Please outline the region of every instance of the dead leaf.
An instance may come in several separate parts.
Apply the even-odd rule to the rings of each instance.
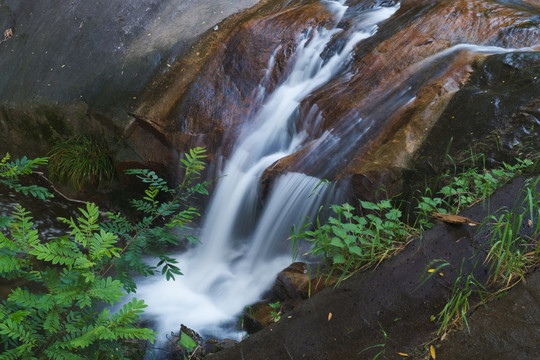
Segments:
[[[405,353],[399,352],[398,351],[398,355],[405,357],[408,357],[409,355]]]
[[[435,360],[436,359],[436,355],[434,346],[432,345],[430,345],[430,353],[431,359]]]
[[[436,220],[451,224],[467,224],[471,226],[475,226],[481,224],[468,218],[456,215],[447,214],[441,213],[433,213],[432,216]]]
[[[330,312],[329,311],[328,317],[328,321],[330,321],[332,317],[332,313]]]
[[[4,32],[4,39],[0,41],[0,43],[4,42],[10,39],[13,35],[13,29],[11,28],[7,28]]]
[[[528,227],[532,227],[532,222],[530,218],[528,221]]]

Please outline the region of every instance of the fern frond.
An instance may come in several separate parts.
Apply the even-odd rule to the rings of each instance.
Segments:
[[[29,264],[29,263],[26,259],[15,257],[13,252],[2,252],[0,255],[0,275],[3,277],[7,277],[11,278],[17,275],[22,275],[19,271],[21,268]],[[1,244],[0,247],[1,250]]]
[[[95,260],[100,259],[105,256],[109,258],[113,257],[119,257],[121,249],[114,246],[116,244],[118,237],[112,233],[100,230],[99,234],[95,233],[90,244],[90,259]]]
[[[115,327],[112,331],[116,339],[127,339],[125,340],[139,339],[149,341],[153,344],[156,338],[155,335],[159,334],[158,333],[148,328],[119,327]]]
[[[138,211],[141,211],[147,214],[155,214],[155,209],[153,205],[153,204],[147,202],[142,200],[131,200],[131,204],[133,208],[134,208]]]
[[[65,265],[70,269],[82,255],[74,243],[63,241],[63,239],[59,241],[51,241],[45,244],[37,244],[33,249],[29,251],[30,254],[35,256],[39,260],[50,262],[54,265],[58,264],[61,265]]]
[[[10,158],[9,154],[6,154],[0,162],[0,183],[5,185],[18,192],[21,192],[26,195],[30,194],[35,197],[42,199],[52,197],[48,190],[42,187],[36,185],[24,186],[18,183],[18,177],[31,174],[33,169],[34,169],[41,165],[45,165],[47,162],[47,158],[38,158],[30,160],[25,157],[18,159],[13,162],[7,162]]]
[[[8,319],[1,323],[0,324],[0,334],[8,337],[12,339],[20,341],[23,344],[28,344],[28,346],[32,347],[36,344],[36,339],[35,337],[37,334],[27,330],[23,324],[19,324],[11,319]]]
[[[184,180],[182,185],[186,184],[189,185],[200,176],[200,173],[206,166],[202,159],[205,159],[207,157],[205,153],[206,149],[203,147],[197,147],[192,149],[188,153],[184,153],[185,159],[180,159],[181,164],[181,168],[185,170]]]
[[[51,309],[45,316],[44,323],[43,321],[43,326],[44,330],[48,332],[49,334],[53,334],[57,333],[60,329],[60,317],[58,311],[55,309]]]
[[[94,298],[107,303],[112,304],[120,300],[124,294],[122,290],[123,284],[118,280],[113,280],[110,276],[104,279],[96,280],[92,285],[87,291],[88,295]]]
[[[171,228],[173,227],[177,227],[181,228],[185,226],[185,224],[190,223],[192,222],[195,216],[200,216],[200,214],[198,213],[196,208],[190,207],[189,208],[178,213],[173,217],[171,219],[167,224],[167,227]]]
[[[32,170],[42,165],[46,165],[48,161],[47,157],[38,158],[32,159],[28,159],[25,155],[23,158],[17,159],[15,161],[5,164],[10,170],[11,173],[15,174],[15,176],[26,175],[32,174]]]
[[[167,182],[156,174],[155,172],[148,169],[129,169],[124,172],[129,175],[134,175],[145,183],[146,183],[151,187],[157,188],[161,191],[166,192],[171,192],[171,189],[167,186]]]
[[[23,308],[31,309],[35,307],[39,303],[40,297],[37,295],[32,293],[26,289],[20,287],[16,287],[18,288],[13,289],[8,296],[8,301],[19,305]]]
[[[32,350],[31,344],[23,344],[14,348],[2,351],[0,355],[0,360],[20,360],[18,359],[32,360],[37,359],[30,355]]]
[[[147,307],[143,300],[138,300],[134,297],[131,301],[123,305],[122,309],[120,309],[117,313],[113,315],[111,320],[114,324],[119,325],[125,325],[130,324],[136,322],[139,318],[139,314],[141,314],[145,311],[143,309]]]
[[[12,249],[15,249],[15,247],[21,251],[25,252],[32,247],[39,243],[38,231],[31,228],[35,225],[32,221],[32,217],[28,216],[30,213],[17,203],[12,216],[14,221],[13,221],[8,225],[8,229],[11,233],[14,243]]]

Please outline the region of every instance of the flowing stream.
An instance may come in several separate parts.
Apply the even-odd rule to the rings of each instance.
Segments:
[[[361,25],[351,34],[341,50],[325,61],[321,55],[333,37],[343,30],[336,28],[313,28],[299,35],[296,51],[290,58],[288,76],[271,94],[266,91],[267,76],[263,78],[258,89],[253,96],[253,103],[263,105],[252,111],[251,119],[246,119],[231,156],[227,159],[219,181],[204,218],[200,238],[202,244],[187,252],[177,256],[184,274],[171,283],[160,278],[144,279],[138,284],[138,293],[149,305],[146,314],[158,323],[157,330],[162,334],[177,331],[181,323],[205,335],[238,338],[241,334],[236,326],[237,319],[245,306],[259,300],[262,293],[270,287],[278,272],[291,263],[290,245],[287,240],[292,225],[301,223],[305,217],[313,216],[323,202],[340,198],[338,193],[322,187],[312,193],[321,180],[298,173],[289,173],[276,180],[270,192],[263,200],[260,194],[260,179],[264,170],[276,161],[298,150],[308,135],[293,128],[301,101],[312,92],[346,70],[354,46],[360,41],[374,34],[378,23],[392,15],[398,7],[371,10]],[[335,15],[335,24],[339,23],[347,8],[342,0],[325,2]],[[272,72],[273,58],[269,63],[267,73]]]

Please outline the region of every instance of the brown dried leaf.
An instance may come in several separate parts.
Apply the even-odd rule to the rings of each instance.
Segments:
[[[451,224],[467,224],[473,226],[479,225],[480,223],[474,221],[468,218],[461,216],[448,214],[438,213],[433,213],[432,216],[436,220]]]
[[[4,33],[5,40],[6,40],[12,37],[13,35],[13,29],[11,28],[9,28],[5,30]]]

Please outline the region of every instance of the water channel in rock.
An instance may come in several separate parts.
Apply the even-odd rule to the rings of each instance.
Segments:
[[[301,101],[337,75],[341,76],[348,67],[353,46],[376,33],[378,23],[392,15],[398,7],[373,9],[350,35],[340,50],[325,61],[321,55],[335,35],[343,30],[334,27],[309,29],[298,36],[296,51],[289,61],[288,78],[272,92],[267,92],[266,75],[253,95],[253,104],[263,104],[252,111],[252,117],[245,120],[231,155],[225,162],[218,184],[205,215],[200,236],[201,245],[177,257],[185,275],[172,282],[157,278],[141,279],[138,285],[138,293],[149,305],[147,315],[159,324],[157,330],[163,333],[178,329],[180,322],[206,335],[239,338],[241,334],[236,322],[244,307],[257,301],[263,292],[269,288],[278,272],[291,263],[290,245],[287,240],[293,224],[300,225],[304,218],[314,216],[321,204],[340,199],[339,191],[321,187],[313,194],[321,179],[298,173],[289,173],[278,178],[268,195],[262,200],[260,192],[260,179],[263,171],[276,161],[298,150],[308,135],[303,131],[296,131],[294,124]],[[336,25],[347,9],[343,1],[327,1],[328,5],[335,14]],[[267,74],[272,73],[273,59],[268,64]]]

